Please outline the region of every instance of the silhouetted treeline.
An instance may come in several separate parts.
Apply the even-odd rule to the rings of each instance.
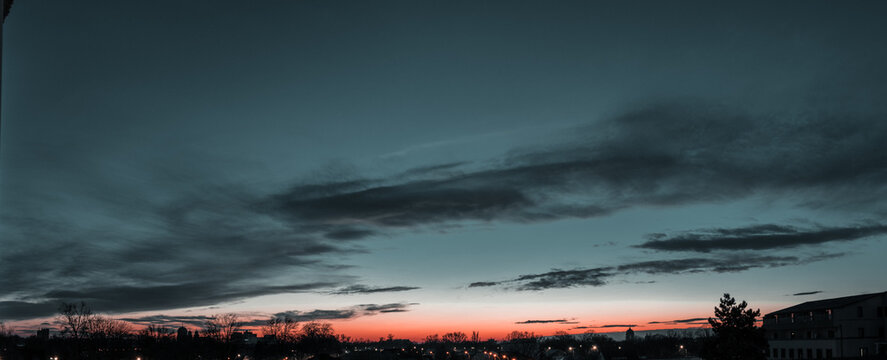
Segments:
[[[50,336],[49,329],[41,330],[37,335],[25,338],[15,335],[0,326],[0,354],[3,360],[58,359],[110,360],[123,359],[149,360],[160,359],[284,359],[300,360],[339,358],[345,360],[578,360],[664,358],[698,355],[714,345],[710,331],[684,332],[671,331],[664,335],[652,335],[618,342],[607,336],[594,334],[572,335],[564,332],[542,338],[531,332],[513,331],[502,341],[492,339],[482,340],[477,332],[467,334],[458,331],[430,335],[420,342],[396,338],[392,335],[374,340],[355,340],[336,334],[330,324],[312,321],[303,324],[286,317],[269,319],[263,322],[251,321],[250,327],[261,327],[262,337],[242,328],[247,324],[235,314],[219,314],[190,329],[150,325],[137,331],[129,323],[93,313],[85,304],[62,304],[56,322],[59,329]]]

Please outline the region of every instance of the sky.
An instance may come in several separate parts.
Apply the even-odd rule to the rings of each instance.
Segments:
[[[60,302],[84,301],[94,310],[139,324],[199,327],[212,314],[236,312],[254,324],[278,316],[331,322],[337,332],[357,338],[399,337],[418,339],[434,333],[479,331],[482,338],[500,338],[512,330],[549,334],[699,327],[725,291],[766,313],[804,301],[887,290],[882,273],[887,233],[886,66],[884,1],[712,2],[386,1],[104,1],[16,0],[3,29],[2,137],[0,147],[0,319],[22,331],[51,325]]]

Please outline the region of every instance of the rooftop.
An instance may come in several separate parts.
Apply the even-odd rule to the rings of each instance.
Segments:
[[[807,312],[817,310],[840,308],[873,297],[887,294],[887,292],[881,292],[877,293],[874,293],[827,299],[806,302],[786,308],[767,314],[767,316],[775,314],[783,314],[801,312]]]

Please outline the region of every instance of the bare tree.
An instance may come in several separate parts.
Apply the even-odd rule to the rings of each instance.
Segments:
[[[289,317],[275,317],[268,320],[266,324],[262,327],[264,335],[273,335],[279,342],[290,343],[296,340],[298,328],[299,327],[298,322]]]
[[[129,323],[99,315],[95,315],[90,319],[89,332],[92,337],[115,339],[122,338],[131,333],[131,327]]]
[[[218,340],[226,343],[230,343],[237,329],[244,324],[240,320],[238,315],[234,313],[228,313],[224,314],[217,314],[205,323],[204,334],[214,337]]]
[[[433,343],[437,343],[440,342],[440,336],[437,334],[432,334],[434,335],[429,335],[425,337],[424,342],[425,343],[429,344]]]
[[[59,308],[59,314],[56,321],[62,326],[61,332],[76,340],[80,340],[88,335],[95,316],[87,305],[83,302],[76,304],[71,304],[63,302]]]
[[[537,336],[533,332],[521,331],[513,331],[505,336],[506,341],[525,340],[535,340]]]
[[[141,331],[141,335],[149,339],[156,340],[161,340],[172,336],[173,331],[169,328],[163,326],[151,324],[145,328]]]
[[[331,324],[313,321],[303,325],[298,338],[297,347],[301,353],[307,355],[329,354],[338,353],[341,349],[341,344],[333,329]]]
[[[447,333],[443,335],[442,340],[445,342],[457,344],[457,343],[461,343],[466,342],[468,338],[466,334],[461,332],[456,331],[458,332],[453,332]]]
[[[533,332],[521,331],[513,331],[505,337],[507,341],[502,347],[503,351],[514,352],[532,358],[536,358],[539,353],[538,337]]]

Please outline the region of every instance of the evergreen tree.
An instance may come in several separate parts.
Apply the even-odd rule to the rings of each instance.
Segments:
[[[716,360],[751,360],[766,359],[766,351],[768,347],[768,343],[762,329],[755,325],[756,319],[760,314],[760,310],[747,309],[748,305],[745,301],[737,304],[736,299],[725,293],[718,307],[713,308],[715,317],[707,319],[715,335],[712,342],[707,348],[704,355],[707,359]]]

